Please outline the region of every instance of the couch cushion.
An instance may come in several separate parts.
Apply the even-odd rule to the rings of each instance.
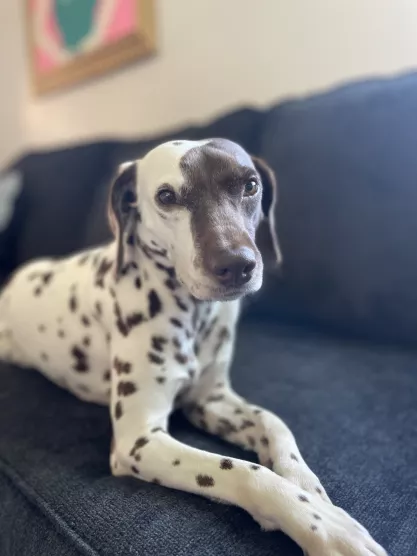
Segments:
[[[17,209],[10,226],[19,231],[14,236],[14,243],[8,245],[9,250],[14,253],[15,265],[36,257],[65,255],[83,247],[84,233],[87,218],[91,211],[95,190],[108,182],[115,143],[107,142],[99,142],[54,150],[29,154],[16,162],[12,167],[23,174],[23,186]]]
[[[261,153],[272,165],[277,172],[280,188],[280,202],[277,209],[277,221],[284,257],[283,280],[273,280],[265,291],[258,309],[292,319],[318,322],[359,334],[381,339],[417,343],[417,156],[417,73],[393,79],[377,80],[349,85],[328,93],[279,105],[271,110],[264,130]]]
[[[109,473],[110,424],[106,409],[79,401],[51,384],[37,373],[3,366],[0,373],[0,508],[4,500],[3,484],[6,480],[23,495],[8,502],[8,512],[0,512],[0,552],[6,556],[17,556],[14,552],[1,551],[10,535],[11,518],[31,506],[38,520],[40,515],[50,523],[50,529],[76,547],[79,554],[162,556],[201,554],[213,555],[300,556],[300,550],[282,533],[264,534],[244,511],[195,496],[128,478],[112,478]],[[235,386],[240,393],[278,413],[292,428],[307,461],[319,475],[332,498],[367,526],[393,556],[415,556],[417,549],[417,520],[415,486],[417,482],[417,378],[417,353],[369,346],[342,340],[325,338],[300,329],[283,328],[266,322],[246,322],[242,326],[233,373]],[[245,458],[255,458],[202,433],[198,433],[178,416],[171,427],[175,436],[197,447]],[[28,543],[19,553],[35,556]],[[20,524],[22,539],[27,526]]]

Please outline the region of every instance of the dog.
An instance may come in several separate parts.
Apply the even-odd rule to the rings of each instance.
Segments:
[[[256,230],[266,222],[277,261],[282,260],[274,222],[277,188],[274,174],[265,162],[249,155],[242,147],[226,139],[210,139],[202,141],[172,141],[158,146],[141,159],[121,165],[113,181],[109,195],[108,216],[114,239],[110,244],[57,260],[37,260],[18,269],[0,296],[0,358],[41,371],[49,379],[84,400],[109,405],[113,429],[109,466],[114,476],[130,476],[223,501],[243,508],[266,530],[283,530],[311,556],[387,555],[363,527],[341,509],[331,503],[322,484],[303,459],[292,433],[283,421],[267,410],[249,403],[232,390],[229,375],[241,299],[262,287],[264,261],[256,244]],[[180,408],[194,425],[257,453],[259,464],[202,451],[180,443],[168,433],[168,419],[174,408]]]

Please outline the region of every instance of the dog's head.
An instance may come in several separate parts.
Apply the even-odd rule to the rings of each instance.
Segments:
[[[222,138],[203,141],[176,141],[165,143],[150,151],[143,159],[122,165],[113,185],[109,205],[110,224],[118,240],[119,266],[123,258],[126,229],[133,227],[144,244],[156,246],[166,251],[179,279],[194,297],[204,300],[230,300],[258,290],[262,286],[263,264],[261,254],[255,242],[256,231],[262,219],[267,219],[270,238],[278,263],[281,259],[274,223],[274,207],[276,200],[276,184],[273,172],[264,162],[251,156],[237,144]]]

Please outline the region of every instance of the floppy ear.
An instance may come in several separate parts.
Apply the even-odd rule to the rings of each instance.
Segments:
[[[262,184],[262,196],[261,205],[264,218],[260,225],[258,235],[263,243],[267,243],[267,250],[273,253],[273,259],[279,264],[282,259],[275,224],[275,207],[277,200],[277,185],[275,175],[273,171],[266,162],[259,158],[255,157],[251,157],[254,165],[261,178]]]
[[[108,205],[108,218],[111,229],[116,239],[117,245],[117,253],[115,273],[117,278],[126,260],[126,250],[132,242],[128,239],[132,233],[135,239],[134,227],[139,215],[137,208],[136,186],[137,182],[137,164],[134,162],[129,162],[121,165],[111,187]]]

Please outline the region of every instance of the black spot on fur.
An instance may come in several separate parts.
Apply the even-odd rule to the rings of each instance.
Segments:
[[[136,451],[142,448],[147,444],[149,443],[149,439],[145,437],[141,437],[137,439],[129,455],[132,456],[136,453]]]
[[[200,474],[196,476],[196,480],[197,484],[201,487],[213,487],[215,483],[213,477],[206,475],[205,475]]]
[[[118,420],[122,417],[123,413],[123,410],[122,405],[120,401],[117,401],[115,407],[114,414],[116,419]]]
[[[34,296],[40,296],[42,293],[42,288],[40,287],[36,287],[38,288],[35,288],[34,292]]]
[[[57,334],[58,334],[58,337],[63,338],[65,337],[65,333],[64,331],[60,329]]]
[[[95,304],[95,310],[97,317],[101,317],[102,315],[102,304],[98,301],[96,301]]]
[[[254,464],[250,466],[251,469],[256,471],[257,470],[261,469],[259,468],[261,467],[255,464]]]
[[[179,459],[177,459],[173,461],[172,464],[174,466],[179,466],[180,464],[181,463]]]
[[[134,474],[139,475],[139,469],[135,466],[131,466],[131,469]]]
[[[149,317],[152,318],[156,317],[161,311],[162,309],[162,304],[160,299],[158,295],[154,289],[151,289],[148,294],[148,299]]]
[[[185,312],[187,312],[189,308],[179,296],[174,295],[174,298],[179,309]]]
[[[38,326],[38,331],[42,333],[45,332],[46,328],[45,325],[42,324]]]
[[[172,324],[177,328],[182,328],[183,326],[182,322],[180,321],[176,318],[171,318],[170,320],[171,324]]]
[[[316,487],[315,489],[317,493],[322,494],[322,489],[320,487]]]
[[[132,246],[136,245],[135,244],[135,238],[134,234],[129,234],[126,241],[127,245]]]
[[[159,485],[161,485],[161,481],[159,479],[155,478],[150,481],[154,484]]]
[[[40,356],[43,361],[48,361],[49,359],[48,355],[44,352],[43,351],[40,355]]]
[[[166,382],[166,378],[161,376],[162,377],[156,377],[156,379],[155,379],[158,384],[164,384]]]
[[[109,270],[112,268],[113,262],[111,261],[106,261],[108,260],[104,257],[101,261],[96,273],[96,277],[95,284],[97,287],[104,288],[104,279]]]
[[[69,308],[71,312],[76,312],[76,311],[78,307],[78,302],[76,296],[73,294],[72,294],[69,300]]]
[[[240,408],[236,408],[234,412],[235,415],[238,415],[243,414],[243,410]]]
[[[91,340],[89,336],[85,336],[83,339],[83,342],[82,342],[85,347],[89,347],[91,343]]]
[[[249,446],[253,449],[255,447],[256,441],[255,443],[255,438],[249,435],[248,437],[247,435],[247,439]]]
[[[212,395],[207,398],[207,403],[214,403],[219,402],[223,400],[224,400],[224,395],[220,394],[218,395]]]
[[[53,275],[53,273],[51,272],[46,272],[48,273],[44,273],[42,277],[43,283],[46,285],[48,285],[52,279]]]
[[[185,364],[188,362],[188,357],[185,355],[181,353],[176,353],[174,357],[177,362],[184,365]]]
[[[291,459],[297,462],[299,462],[299,460],[297,456],[293,453],[290,454]]]
[[[81,320],[82,324],[87,327],[89,327],[91,324],[90,320],[86,315],[82,315]]]
[[[311,530],[314,532],[317,531],[318,527],[316,525],[312,524],[311,526]]]
[[[242,423],[240,429],[240,430],[244,430],[248,428],[256,426],[255,425],[255,423],[253,421],[245,419]]]
[[[262,436],[260,440],[262,445],[266,447],[269,446],[269,441],[267,437],[266,436]]]
[[[229,435],[229,434],[238,432],[238,430],[236,426],[229,420],[225,418],[219,418],[218,423],[219,423],[219,427],[218,432],[220,436],[224,435],[225,436]]]
[[[135,279],[134,283],[136,288],[139,289],[141,289],[142,286],[142,282],[140,277],[138,275]]]
[[[128,374],[132,371],[132,366],[130,362],[124,361],[123,361],[116,356],[114,359],[113,364],[114,369],[115,369],[117,374],[119,375],[124,374]]]
[[[152,348],[156,351],[161,352],[164,350],[164,346],[168,341],[165,337],[161,336],[153,336],[151,342],[152,340]]]
[[[103,375],[103,379],[105,382],[109,382],[111,379],[111,372],[110,370],[106,370]]]
[[[178,288],[179,285],[177,281],[171,278],[168,278],[165,282],[166,287],[171,290],[174,291]]]
[[[178,349],[182,348],[181,347],[181,343],[180,340],[176,337],[174,337],[172,341],[173,345]]]
[[[313,514],[313,518],[317,520],[321,520],[322,519],[321,516],[315,513]]]
[[[122,381],[118,383],[117,388],[117,394],[120,396],[127,396],[131,395],[137,391],[137,387],[136,387],[135,383],[134,383],[130,381]]]
[[[163,428],[161,427],[156,427],[152,429],[151,432],[152,433],[161,432],[165,432]]]
[[[143,313],[138,312],[130,314],[126,318],[126,325],[129,332],[132,328],[141,324],[146,320],[144,315],[143,314]]]
[[[84,254],[86,255],[81,256],[78,262],[79,265],[82,266],[87,262],[89,258],[89,254]]]
[[[165,360],[160,356],[151,352],[149,352],[148,355],[148,360],[152,363],[160,365],[164,364]]]
[[[189,377],[192,379],[195,377],[196,373],[197,372],[193,369],[189,369],[188,372]]]
[[[227,458],[220,460],[220,469],[225,470],[231,470],[233,467],[233,461]]]
[[[304,494],[300,494],[298,497],[298,498],[300,501],[308,503],[309,501],[309,500]]]
[[[261,410],[260,409],[256,409],[252,412],[256,415],[257,415],[261,413]]]
[[[73,346],[71,349],[71,354],[75,361],[74,366],[73,364],[73,369],[78,372],[83,373],[88,372],[89,368],[87,356],[83,349],[77,346]]]

